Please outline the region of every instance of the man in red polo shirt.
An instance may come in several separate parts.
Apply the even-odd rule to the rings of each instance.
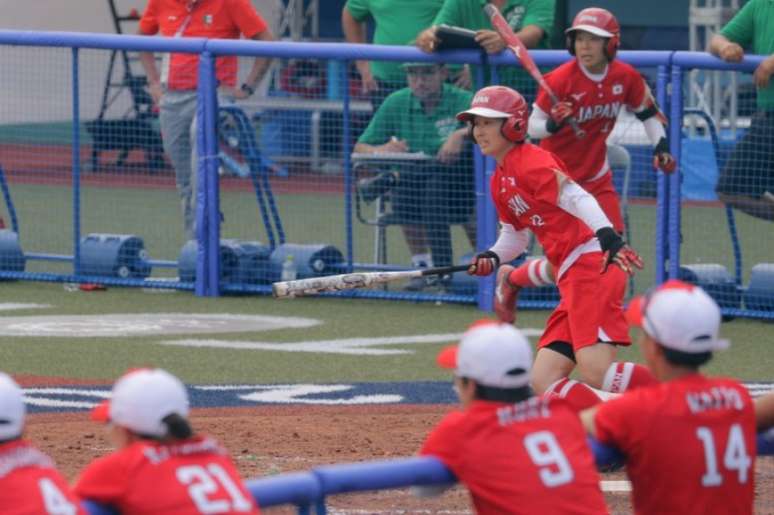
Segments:
[[[150,93],[160,109],[160,122],[164,148],[175,170],[177,187],[181,200],[185,230],[189,239],[194,237],[195,208],[193,201],[195,194],[195,142],[195,122],[198,73],[198,55],[179,53],[164,54],[159,72],[152,52],[140,52],[140,59],[147,75]],[[170,37],[198,37],[216,39],[239,39],[241,34],[250,39],[268,41],[275,39],[265,21],[248,0],[150,0],[141,18],[138,32],[142,35],[160,35]],[[251,95],[269,67],[270,59],[256,58],[244,83],[236,87],[238,65],[236,56],[223,56],[216,59],[216,75],[219,87],[219,94],[227,98],[244,99]]]

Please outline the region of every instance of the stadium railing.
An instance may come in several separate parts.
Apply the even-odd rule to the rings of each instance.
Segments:
[[[70,253],[60,251],[67,243],[60,242],[57,251],[20,252],[20,245],[42,237],[41,224],[52,225],[52,217],[30,229],[30,215],[8,214],[18,232],[4,231],[0,236],[0,278],[192,290],[198,295],[214,296],[226,293],[269,293],[288,256],[296,253],[299,277],[362,270],[407,268],[395,262],[379,265],[363,261],[363,231],[353,221],[352,123],[353,99],[350,94],[348,64],[359,59],[404,62],[437,62],[478,65],[479,85],[487,69],[492,81],[498,82],[497,66],[519,66],[509,53],[485,57],[471,50],[428,55],[414,48],[334,43],[264,42],[40,32],[0,31],[0,46],[70,49],[70,163],[70,224],[53,231],[59,240],[71,234]],[[197,53],[201,57],[199,65],[198,183],[197,234],[177,258],[152,259],[131,237],[114,238],[82,230],[83,218],[91,214],[90,229],[110,217],[110,213],[96,214],[83,211],[84,176],[81,153],[88,144],[83,142],[81,105],[92,98],[82,95],[84,67],[80,56],[86,49]],[[226,55],[337,62],[340,66],[329,66],[328,87],[339,98],[330,102],[307,102],[318,118],[325,110],[341,111],[340,128],[329,132],[316,122],[317,131],[333,133],[342,173],[334,180],[320,174],[306,181],[312,195],[272,195],[272,185],[281,182],[282,168],[261,153],[240,106],[217,109],[214,59]],[[686,273],[681,266],[681,213],[693,208],[680,201],[680,175],[666,176],[650,172],[650,148],[635,123],[618,123],[612,137],[631,154],[634,195],[630,192],[634,244],[652,265],[652,275],[640,274],[634,288],[641,292],[650,284]],[[742,65],[726,65],[706,54],[656,51],[622,51],[618,58],[650,73],[658,100],[674,121],[683,118],[684,72],[695,68],[750,71],[761,58],[747,57]],[[461,286],[435,292],[411,293],[378,289],[344,291],[334,295],[402,300],[476,303],[484,310],[492,309],[493,278],[475,280],[458,273]],[[241,178],[253,186],[261,217],[241,211],[232,215],[232,200],[220,202],[224,192],[219,174],[235,165],[221,149],[224,134],[223,117],[231,113],[230,128],[237,131],[236,144],[250,169]],[[493,163],[475,154],[477,249],[486,248],[496,237],[497,223],[487,189]],[[315,187],[335,185],[335,196],[320,202],[330,210],[323,216],[309,211]],[[535,62],[546,70],[570,58],[565,51],[534,51]],[[774,318],[774,303],[769,307],[763,302],[764,310],[724,306],[724,315]],[[556,306],[556,298],[525,294],[520,297],[521,307],[546,309]],[[671,149],[680,161],[683,134],[681,123],[671,123]],[[26,179],[24,168],[13,170],[11,181],[0,181],[5,193],[20,180]],[[774,265],[758,268],[764,284],[774,288]],[[744,238],[742,248],[758,245],[755,256],[766,256],[765,241]],[[59,273],[46,269],[24,270],[26,261],[59,265]],[[136,233],[151,225],[167,227],[152,220],[129,226],[124,220],[111,226],[132,227]],[[180,236],[168,229],[156,239],[170,247]],[[262,221],[266,242],[248,241]],[[224,239],[221,230],[224,212],[229,223],[228,232],[242,239]],[[317,163],[323,160],[319,133],[311,157]],[[127,266],[120,262],[125,250],[133,250],[134,261]],[[733,294],[743,296],[747,290],[737,279]],[[89,193],[91,201],[106,190]],[[668,86],[680,94],[668,97]],[[140,214],[145,207],[140,203],[133,211]],[[326,237],[330,243],[315,243]]]
[[[260,507],[265,508],[283,505],[294,505],[300,515],[305,515],[313,512],[319,515],[326,513],[326,497],[339,494],[411,487],[437,487],[439,492],[445,487],[456,483],[456,477],[435,457],[413,457],[400,459],[367,461],[317,467],[308,472],[280,474],[272,477],[248,480],[246,485]],[[617,468],[623,465],[625,459],[618,451],[589,438],[588,442],[594,454],[597,466],[603,469]],[[757,447],[758,455],[774,455],[774,434],[758,434]],[[104,506],[90,502],[85,505],[91,515],[113,515],[117,513]]]

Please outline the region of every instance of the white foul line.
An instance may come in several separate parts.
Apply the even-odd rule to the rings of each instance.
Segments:
[[[312,340],[280,343],[274,342],[204,339],[184,339],[163,341],[159,344],[174,346],[250,350],[261,350],[291,352],[304,352],[361,355],[392,355],[413,353],[413,351],[401,349],[381,349],[369,347],[388,345],[432,343],[455,343],[459,341],[461,333],[447,333],[443,334],[435,334],[383,337],[335,339],[329,340]],[[542,334],[542,330],[526,328],[521,331],[528,336],[534,336]]]

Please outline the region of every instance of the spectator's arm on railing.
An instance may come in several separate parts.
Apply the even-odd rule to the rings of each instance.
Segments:
[[[709,43],[708,51],[721,59],[728,62],[740,62],[744,56],[744,50],[740,45],[731,41],[721,34],[714,34]]]
[[[342,9],[342,15],[341,22],[346,41],[349,43],[366,43],[366,27],[365,23],[360,22],[353,17],[346,5]],[[356,60],[356,66],[361,78],[361,92],[364,94],[377,90],[377,85],[370,68],[370,63],[365,60]]]

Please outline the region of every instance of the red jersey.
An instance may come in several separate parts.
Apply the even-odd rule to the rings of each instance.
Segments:
[[[544,250],[546,257],[557,270],[565,270],[582,252],[572,252],[591,240],[588,251],[599,250],[599,247],[590,228],[582,221],[558,206],[559,186],[555,171],[567,174],[566,166],[551,153],[529,143],[517,144],[505,157],[502,164],[498,165],[491,179],[490,188],[500,221],[513,225],[518,230],[528,228],[534,233]],[[572,253],[572,257],[566,264],[565,261]]]
[[[139,32],[149,35],[158,34],[171,37],[194,37],[228,39],[239,39],[240,35],[251,38],[265,31],[267,27],[265,20],[256,12],[249,0],[150,0],[139,23]],[[196,89],[198,77],[198,54],[171,53],[165,54],[161,72],[163,81],[170,90],[187,90]],[[236,82],[238,62],[236,56],[223,56],[216,59],[216,79],[222,84],[233,87]],[[191,3],[193,7],[189,13],[188,7]]]
[[[633,506],[637,514],[682,514],[691,513],[734,515],[752,514],[756,447],[756,429],[753,405],[747,390],[735,380],[710,378],[696,374],[650,387],[635,390],[600,405],[595,417],[598,439],[603,443],[615,446],[627,456],[626,469],[633,486]]]
[[[21,440],[17,440],[0,445],[0,513],[7,515],[70,514],[74,515],[86,513],[62,476],[56,469],[51,459],[28,442]]]
[[[258,514],[259,511],[226,451],[213,439],[205,437],[195,437],[182,442],[167,444],[143,440],[96,460],[86,467],[73,490],[78,497],[116,506],[122,515],[163,513],[173,515],[190,515],[204,513],[233,514]]]
[[[599,477],[578,417],[562,399],[534,397],[514,405],[497,402],[474,401],[467,410],[448,414],[429,435],[419,454],[438,456],[469,489],[477,514],[603,514],[607,511],[599,485]]]
[[[614,126],[620,109],[625,106],[632,110],[638,109],[650,94],[647,84],[638,72],[631,66],[618,60],[611,61],[603,78],[598,81],[591,78],[575,59],[561,65],[546,75],[545,79],[561,101],[571,101],[577,108],[576,117],[581,128],[587,132],[583,139],[578,139],[569,126],[563,127],[557,132],[541,140],[540,146],[554,153],[564,161],[568,168],[570,177],[579,183],[600,178],[608,171],[606,141]],[[538,92],[535,104],[546,113],[550,112],[552,101],[542,88]]]

